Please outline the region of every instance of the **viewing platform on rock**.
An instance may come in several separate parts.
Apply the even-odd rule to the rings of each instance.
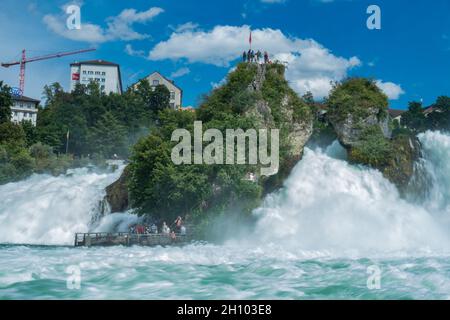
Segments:
[[[123,233],[76,233],[75,236],[74,247],[91,247],[100,246],[104,247],[109,246],[131,246],[135,245],[142,246],[171,246],[188,244],[194,240],[193,234],[177,234],[173,237],[167,234],[145,234]]]

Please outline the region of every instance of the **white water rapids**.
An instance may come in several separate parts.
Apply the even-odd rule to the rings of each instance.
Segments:
[[[0,186],[0,299],[211,299],[450,299],[450,243],[449,239],[450,195],[450,136],[437,132],[428,132],[419,136],[423,146],[423,166],[431,180],[425,199],[404,200],[399,195],[397,189],[377,171],[347,164],[342,148],[336,142],[325,151],[306,149],[304,157],[295,168],[282,190],[267,197],[262,206],[255,211],[258,221],[254,232],[243,239],[231,239],[222,245],[194,244],[183,247],[144,247],[72,248],[74,232],[122,230],[138,218],[128,213],[108,215],[93,227],[91,223],[105,194],[104,188],[119,177],[123,167],[113,173],[100,173],[86,168],[74,170],[63,176],[35,175],[24,181]],[[375,264],[382,271],[381,290],[369,290],[367,286],[367,268]],[[68,266],[80,268],[82,279],[81,290],[68,290],[66,284]],[[20,244],[41,244],[58,246],[29,246]]]
[[[449,248],[448,226],[450,206],[450,136],[437,132],[428,132],[419,136],[423,145],[426,169],[433,178],[433,187],[427,200],[421,204],[411,203],[401,199],[396,188],[377,171],[347,164],[342,148],[336,142],[325,151],[306,149],[304,157],[293,171],[282,190],[267,197],[263,205],[254,212],[259,218],[255,234],[246,239],[247,244],[273,243],[286,248],[327,251],[371,251],[445,250]],[[56,177],[45,175],[35,175],[23,181],[0,186],[0,243],[25,244],[72,245],[75,232],[86,232],[91,229],[90,222],[105,194],[104,188],[119,177],[124,166],[113,173],[100,173],[84,168],[69,171],[69,174]],[[106,231],[119,224],[125,230],[129,222],[134,221],[135,217],[125,213],[108,216],[102,220],[96,231]]]

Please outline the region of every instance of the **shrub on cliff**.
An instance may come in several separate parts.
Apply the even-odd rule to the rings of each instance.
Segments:
[[[394,156],[394,150],[390,141],[385,138],[377,126],[372,126],[365,129],[361,135],[359,143],[350,149],[349,154],[349,160],[354,162],[368,165],[377,168],[383,168],[389,164]]]
[[[337,121],[344,121],[350,114],[356,122],[371,115],[375,111],[377,115],[380,119],[387,116],[388,101],[387,97],[376,84],[374,80],[363,78],[350,78],[340,83],[336,83],[326,101],[329,108],[329,116]]]

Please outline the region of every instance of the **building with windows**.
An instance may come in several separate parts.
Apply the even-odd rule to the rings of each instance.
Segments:
[[[91,60],[89,61],[75,62],[70,65],[71,69],[71,82],[70,89],[72,92],[77,84],[88,85],[92,80],[98,83],[101,90],[104,94],[115,93],[122,94],[122,84],[120,68],[118,64],[102,60]]]
[[[11,110],[12,114],[11,121],[15,123],[20,123],[23,121],[30,121],[36,127],[38,109],[37,108],[40,102],[40,101],[28,97],[22,96],[12,96],[13,104]]]
[[[168,79],[162,75],[158,72],[154,72],[140,81],[145,80],[145,79],[149,81],[150,86],[155,87],[159,85],[164,85],[169,90],[170,94],[170,107],[173,109],[180,109],[182,106],[182,99],[183,93],[182,89],[177,86],[174,81]],[[133,85],[134,89],[137,85],[137,83]]]

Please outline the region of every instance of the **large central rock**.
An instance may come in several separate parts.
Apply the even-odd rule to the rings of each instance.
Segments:
[[[285,67],[280,64],[266,64],[242,63],[237,66],[236,70],[229,74],[226,82],[220,87],[212,91],[195,113],[194,118],[203,122],[204,126],[223,129],[236,129],[243,124],[245,128],[262,129],[280,129],[280,167],[278,173],[269,178],[257,176],[260,171],[257,165],[247,169],[255,172],[245,171],[248,167],[241,167],[228,170],[229,166],[222,166],[220,174],[210,168],[197,167],[196,176],[204,176],[211,185],[210,197],[202,200],[200,204],[192,204],[192,208],[207,208],[214,205],[219,200],[234,204],[233,195],[229,185],[221,185],[232,181],[233,188],[238,185],[235,181],[241,181],[241,184],[250,183],[247,190],[256,190],[255,186],[268,192],[281,186],[284,180],[289,174],[292,168],[302,157],[304,147],[312,134],[313,120],[310,108],[290,87],[285,78]],[[112,212],[117,212],[129,207],[128,189],[135,190],[145,190],[151,195],[139,198],[133,196],[133,201],[137,203],[138,210],[143,208],[150,213],[153,209],[147,203],[154,203],[164,199],[165,194],[158,194],[152,191],[156,184],[150,179],[144,179],[145,172],[139,173],[141,179],[134,179],[136,172],[131,169],[130,175],[124,174],[120,180],[107,188],[107,199],[110,204]],[[142,158],[139,163],[132,163],[131,168],[140,167],[145,161],[146,170],[150,173],[154,165],[175,173],[187,168],[181,167],[170,168],[171,164],[165,160],[157,164],[144,157],[152,152],[141,152]],[[190,203],[182,197],[188,197],[186,190],[170,190],[180,195],[176,204]],[[170,143],[170,135],[165,131],[159,133],[160,141]],[[249,182],[245,175],[256,177],[253,182]],[[175,118],[184,117],[182,113],[171,115]],[[162,203],[160,211],[168,211]],[[179,215],[187,212],[174,212]],[[130,189],[130,182],[134,186]],[[180,186],[179,182],[173,184]],[[225,123],[228,127],[222,127]]]

